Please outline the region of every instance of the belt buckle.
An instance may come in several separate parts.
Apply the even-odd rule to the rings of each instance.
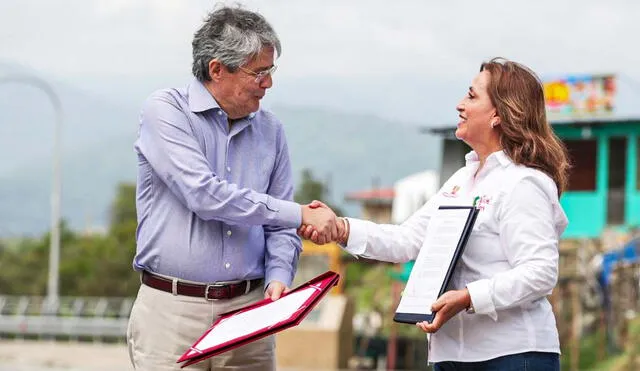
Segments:
[[[214,288],[223,288],[227,286],[229,286],[228,285],[217,283],[213,283],[215,284],[207,284],[205,288],[204,297],[206,300],[211,301],[221,300],[223,299],[214,298],[210,298],[209,295],[211,289]],[[229,290],[229,295],[226,296],[230,296],[230,288]]]

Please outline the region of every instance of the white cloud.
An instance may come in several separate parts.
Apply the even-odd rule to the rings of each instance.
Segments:
[[[270,21],[282,39],[284,51],[276,80],[279,99],[308,100],[312,104],[324,104],[320,94],[331,94],[337,97],[323,97],[326,102],[357,100],[353,105],[366,107],[388,102],[397,102],[401,114],[430,101],[437,101],[443,96],[450,100],[475,74],[481,61],[494,56],[505,56],[525,63],[542,75],[583,72],[616,72],[640,82],[640,50],[635,39],[640,33],[640,3],[633,1],[612,1],[582,0],[519,2],[503,0],[485,1],[361,0],[256,0],[245,2],[247,8],[261,11]],[[190,41],[203,17],[216,3],[206,0],[56,0],[5,0],[0,3],[0,58],[26,64],[49,76],[79,84],[86,79],[111,78],[115,83],[121,79],[124,85],[138,79],[153,79],[161,85],[188,77],[191,60]],[[317,90],[301,95],[303,89]],[[385,92],[393,92],[394,97],[385,97]]]
[[[636,3],[584,1],[517,3],[506,1],[481,2],[471,1],[444,2],[363,0],[355,1],[270,1],[247,1],[247,8],[261,10],[273,24],[283,40],[287,67],[281,74],[297,77],[313,74],[324,76],[391,74],[403,69],[416,70],[425,75],[435,68],[446,74],[448,70],[476,64],[494,54],[517,56],[546,70],[587,68],[613,62],[619,68],[632,68],[638,60],[640,52],[631,47],[633,39],[640,31],[636,17],[640,8]],[[0,16],[0,20],[11,37],[3,37],[3,56],[21,61],[59,75],[111,73],[115,70],[127,70],[131,73],[177,72],[189,58],[190,38],[207,10],[213,6],[210,1],[146,0],[133,1],[117,0],[60,0],[55,2],[28,0],[9,0]],[[115,55],[117,60],[126,60],[126,64],[112,62]]]

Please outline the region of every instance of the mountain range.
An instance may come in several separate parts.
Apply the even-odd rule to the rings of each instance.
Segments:
[[[330,201],[340,206],[347,215],[359,216],[358,205],[343,202],[345,193],[370,188],[374,186],[391,187],[395,181],[419,171],[437,168],[440,161],[439,138],[423,133],[414,125],[377,117],[372,114],[347,113],[321,107],[305,107],[289,105],[279,102],[269,107],[281,120],[285,127],[296,183],[303,169],[310,169],[317,178],[326,182],[330,190]],[[143,100],[118,97],[113,99],[81,89],[68,83],[52,82],[52,86],[61,100],[64,112],[64,120],[62,132],[63,216],[74,229],[103,228],[108,220],[109,206],[118,182],[135,182],[136,164],[133,148],[138,122],[138,109]],[[0,237],[40,234],[49,228],[54,112],[44,93],[24,84],[12,83],[0,85],[0,159],[0,228]],[[0,74],[38,74],[18,66],[2,64]]]

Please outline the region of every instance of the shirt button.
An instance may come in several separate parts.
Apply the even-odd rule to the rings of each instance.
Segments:
[[[231,172],[231,168],[229,167],[226,168],[227,172]]]
[[[227,233],[228,236],[231,236],[232,235],[232,231],[230,230],[228,230]]]
[[[230,263],[226,263],[225,266],[226,269],[229,269],[230,267]]]

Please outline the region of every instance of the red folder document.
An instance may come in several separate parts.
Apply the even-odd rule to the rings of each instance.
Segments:
[[[177,363],[183,363],[180,367],[185,367],[211,357],[270,335],[299,324],[339,280],[339,275],[333,271],[328,271],[299,286],[275,301],[265,299],[251,305],[221,315],[205,333],[178,359]]]

